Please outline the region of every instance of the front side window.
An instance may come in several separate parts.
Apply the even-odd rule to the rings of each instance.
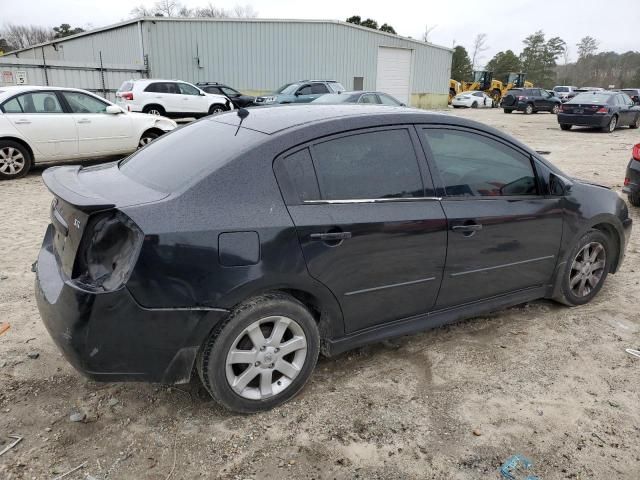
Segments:
[[[73,113],[104,113],[108,104],[94,97],[78,92],[63,92],[63,95]]]
[[[222,93],[228,96],[239,96],[240,94],[240,92],[228,87],[222,87],[219,89],[223,92]]]
[[[529,157],[497,141],[481,135],[459,130],[423,129],[422,132],[431,150],[432,158],[444,184],[446,195],[456,197],[480,197],[526,195],[538,194],[535,174]]]
[[[311,85],[311,90],[312,94],[322,94],[329,93],[329,90],[325,84],[321,83],[315,83]]]
[[[200,91],[196,88],[188,84],[184,83],[177,83],[178,87],[181,94],[186,95],[196,96],[200,95]]]
[[[322,199],[330,200],[405,198],[425,196],[417,158],[409,133],[404,128],[363,133],[342,137],[317,144],[312,147],[313,164],[316,172]]]
[[[16,111],[5,113],[30,113],[34,114],[51,113],[64,113],[56,95],[52,92],[34,92],[17,96],[14,100],[18,103],[20,111],[16,107],[15,102],[9,107]],[[3,105],[5,109],[8,102]]]
[[[297,92],[298,95],[308,95],[312,93],[312,89],[311,85],[305,85],[301,87]]]

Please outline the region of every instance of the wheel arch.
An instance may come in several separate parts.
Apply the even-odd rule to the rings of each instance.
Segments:
[[[591,226],[591,230],[592,229],[598,230],[602,232],[611,240],[612,244],[615,249],[614,254],[613,261],[611,262],[610,273],[615,273],[618,269],[620,261],[620,253],[622,249],[622,245],[620,233],[618,231],[611,222],[600,222]]]
[[[10,136],[2,136],[4,137],[0,137],[0,141],[4,140],[8,141],[12,141],[17,143],[23,146],[26,148],[30,156],[31,156],[32,164],[35,164],[36,157],[35,156],[33,148],[23,139],[18,137]]]

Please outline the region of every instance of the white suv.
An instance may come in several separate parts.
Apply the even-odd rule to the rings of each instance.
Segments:
[[[233,104],[223,95],[209,94],[189,83],[176,80],[142,79],[125,81],[116,93],[116,103],[123,108],[131,112],[139,112],[176,118],[193,117],[199,117],[234,109]]]

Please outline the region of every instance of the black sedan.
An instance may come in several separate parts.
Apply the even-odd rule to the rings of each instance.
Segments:
[[[640,143],[634,146],[632,152],[632,157],[627,168],[622,191],[628,195],[628,200],[633,206],[640,207]]]
[[[570,101],[563,104],[557,118],[562,130],[569,130],[574,126],[581,126],[596,127],[605,132],[612,133],[617,127],[628,126],[633,129],[640,128],[640,107],[635,105],[629,96],[623,93],[606,91],[582,92]]]
[[[293,397],[310,378],[320,352],[329,356],[366,344],[423,330],[540,298],[550,298],[569,305],[584,305],[596,296],[608,275],[619,270],[632,229],[626,203],[608,188],[570,178],[539,154],[503,132],[463,118],[397,107],[346,105],[301,105],[278,108],[240,110],[208,117],[165,135],[121,162],[91,167],[63,166],[44,170],[43,180],[54,196],[48,226],[35,268],[37,304],[45,326],[69,362],[92,379],[107,381],[141,380],[168,383],[188,383],[194,368],[212,397],[231,410],[250,413],[271,408]]]
[[[385,93],[373,91],[348,91],[331,94],[326,94],[319,97],[311,102],[313,104],[359,104],[370,105],[372,104],[394,106],[405,106],[405,104]]]
[[[245,108],[254,105],[255,97],[253,96],[245,95],[235,89],[223,84],[215,82],[201,82],[196,84],[201,89],[207,93],[218,94],[227,97],[233,104],[237,108]]]

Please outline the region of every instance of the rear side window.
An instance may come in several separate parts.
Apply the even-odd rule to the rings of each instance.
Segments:
[[[316,172],[322,199],[331,200],[400,198],[420,197],[425,195],[417,159],[409,133],[405,128],[364,133],[342,137],[317,144],[312,147],[313,164]]]
[[[311,93],[314,94],[320,94],[329,93],[329,90],[325,84],[319,83],[315,83],[311,85]]]
[[[5,113],[23,113],[22,107],[21,106],[17,98],[13,98],[5,102],[2,106],[2,111]]]
[[[32,93],[23,94],[13,98],[10,107],[15,111],[11,112],[6,110],[8,102],[6,102],[3,106],[5,113],[64,113],[56,95],[52,92],[34,92]],[[17,108],[15,103],[12,102],[14,100],[17,102],[19,109]]]
[[[128,92],[132,91],[134,85],[133,82],[130,82],[126,81],[119,87],[118,92]]]
[[[456,130],[432,129],[422,129],[423,134],[427,141],[431,150],[433,160],[444,184],[446,196],[477,197],[525,195],[534,195],[538,193],[534,171],[529,157],[499,142],[478,134]]]
[[[317,182],[309,150],[305,149],[288,156],[278,158],[274,163],[274,171],[280,188],[283,194],[285,201],[288,205],[294,205],[301,204],[308,200],[318,200],[320,196]]]

